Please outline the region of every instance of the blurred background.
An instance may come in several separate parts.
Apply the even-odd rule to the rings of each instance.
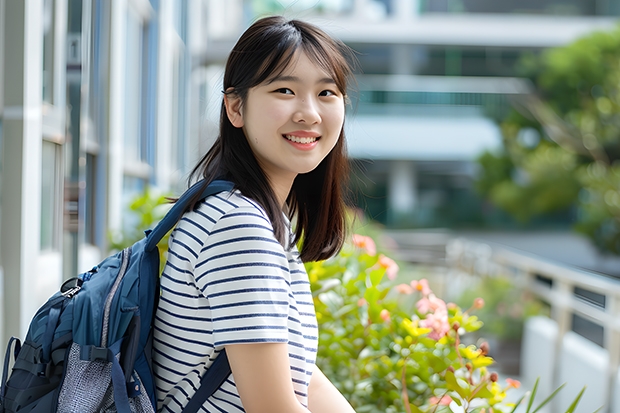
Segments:
[[[352,201],[413,278],[426,276],[442,296],[455,300],[486,294],[497,331],[493,332],[497,350],[505,347],[508,355],[496,355],[507,374],[520,375],[526,382],[540,375],[550,390],[556,383],[569,382],[567,397],[588,383],[581,411],[592,411],[604,403],[608,412],[620,412],[618,369],[620,361],[620,257],[620,137],[620,0],[12,0],[0,0],[0,245],[2,342],[12,335],[24,336],[33,313],[67,279],[94,266],[136,223],[127,206],[148,188],[158,194],[179,194],[186,186],[187,174],[216,136],[224,61],[239,35],[259,16],[276,13],[313,22],[357,51],[359,69],[346,124],[349,151],[353,168]]]

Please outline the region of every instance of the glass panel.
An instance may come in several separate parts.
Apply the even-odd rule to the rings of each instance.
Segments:
[[[125,110],[124,141],[125,159],[128,161],[140,161],[144,160],[144,156],[141,141],[141,121],[142,101],[141,97],[142,71],[142,24],[138,17],[132,12],[128,12],[127,17],[126,56],[125,79]]]
[[[124,176],[123,185],[122,203],[123,207],[122,222],[122,226],[124,233],[131,234],[133,230],[139,226],[140,222],[140,218],[137,214],[128,212],[131,204],[137,196],[141,194],[145,186],[145,180],[129,176]]]
[[[85,199],[85,223],[84,228],[85,242],[92,245],[96,245],[96,234],[95,236],[96,226],[95,217],[96,212],[95,208],[96,184],[97,157],[91,154],[86,154],[86,174]]]
[[[43,17],[43,64],[42,69],[43,73],[42,78],[42,100],[51,104],[53,103],[52,86],[53,88],[53,46],[54,38],[53,34],[54,18],[54,0],[44,0]]]
[[[59,149],[59,145],[48,141],[42,141],[42,148],[41,204],[41,250],[55,249],[57,246],[57,213],[58,193]]]
[[[597,1],[589,0],[504,0],[500,1],[494,0],[421,0],[421,12],[476,13],[513,13],[536,14],[569,15],[586,15],[588,16],[607,13],[607,10],[597,10]]]

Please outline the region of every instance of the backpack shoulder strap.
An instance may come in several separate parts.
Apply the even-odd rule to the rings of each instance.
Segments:
[[[193,185],[186,191],[180,197],[164,217],[147,237],[147,243],[145,247],[146,251],[150,251],[154,249],[159,242],[169,230],[173,228],[180,219],[194,197],[202,190],[202,193],[199,199],[202,200],[209,196],[220,192],[231,191],[234,187],[233,182],[222,180],[214,180],[205,187],[203,179]]]
[[[196,392],[182,411],[182,413],[197,413],[203,405],[204,403],[223,384],[231,373],[231,370],[225,350],[222,350],[210,367],[201,379],[200,385]]]

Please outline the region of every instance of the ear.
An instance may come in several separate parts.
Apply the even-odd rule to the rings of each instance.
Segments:
[[[228,118],[232,125],[237,128],[240,128],[244,126],[244,122],[241,109],[242,105],[241,98],[236,94],[234,92],[232,88],[229,88],[224,95],[224,102]]]

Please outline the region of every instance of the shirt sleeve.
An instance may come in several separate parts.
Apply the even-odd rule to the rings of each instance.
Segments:
[[[272,225],[261,210],[253,207],[239,207],[225,214],[215,223],[197,260],[194,273],[197,286],[209,302],[215,347],[220,348],[229,344],[274,342],[288,343],[288,322],[291,291],[291,280],[287,258],[281,245],[275,238]]]

